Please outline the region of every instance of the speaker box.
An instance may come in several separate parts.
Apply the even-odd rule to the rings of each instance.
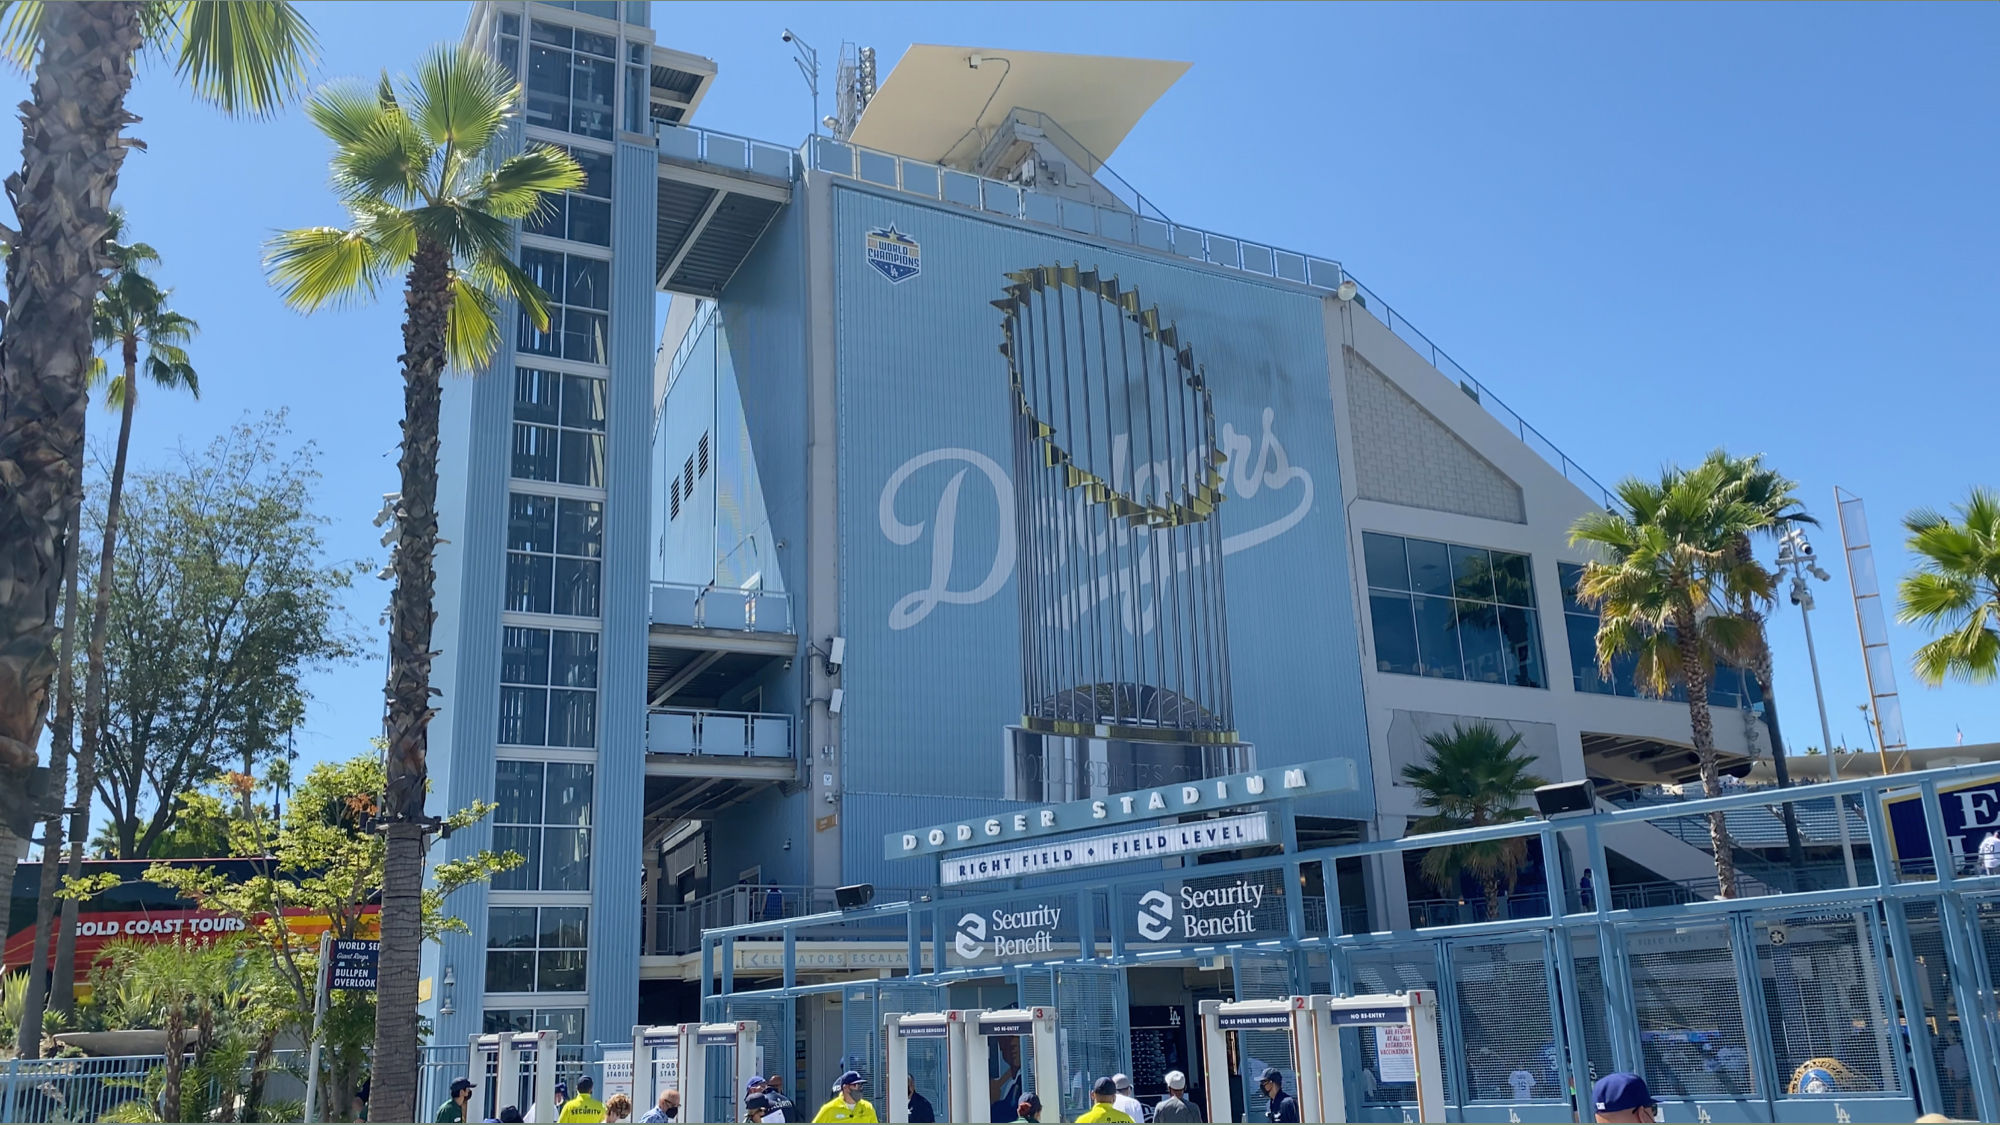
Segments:
[[[869,905],[872,901],[875,889],[872,884],[863,883],[835,888],[835,896],[837,907],[841,910],[857,909]]]
[[[1594,783],[1587,779],[1541,786],[1533,791],[1539,813],[1546,819],[1564,815],[1574,815],[1588,813],[1594,810],[1595,802]]]

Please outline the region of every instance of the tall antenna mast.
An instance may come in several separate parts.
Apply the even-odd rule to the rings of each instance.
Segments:
[[[1836,486],[1835,496],[1872,708],[1877,750],[1884,776],[1890,772],[1890,755],[1901,755],[1901,768],[1908,769],[1907,746],[1880,591],[1862,499]]]

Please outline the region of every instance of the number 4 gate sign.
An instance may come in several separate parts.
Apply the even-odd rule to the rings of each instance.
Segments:
[[[328,989],[333,990],[369,991],[378,988],[378,964],[380,940],[337,939],[331,942],[330,966],[328,977]]]

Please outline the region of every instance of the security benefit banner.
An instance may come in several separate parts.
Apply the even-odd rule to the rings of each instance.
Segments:
[[[1157,946],[1231,944],[1287,937],[1286,872],[1280,868],[1231,875],[1164,880],[1156,886],[1125,887],[1119,895],[1126,946]]]
[[[939,942],[946,968],[992,967],[1071,959],[1079,955],[1078,894],[1051,891],[1040,894],[1029,892],[998,905],[954,907],[948,900],[940,914]],[[1098,926],[1100,936],[1104,929],[1101,920]]]

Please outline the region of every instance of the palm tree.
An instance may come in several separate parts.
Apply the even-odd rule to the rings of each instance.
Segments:
[[[113,202],[123,158],[134,142],[122,133],[135,118],[125,109],[138,52],[148,48],[173,61],[176,73],[196,95],[230,113],[264,114],[284,101],[304,80],[314,49],[312,32],[291,4],[277,0],[106,0],[92,4],[12,0],[0,8],[0,51],[30,75],[30,98],[21,105],[22,165],[5,181],[20,229],[0,228],[7,249],[5,325],[0,331],[0,523],[0,796],[0,901],[8,901],[20,846],[36,811],[27,797],[36,765],[36,746],[56,667],[55,634],[59,596],[76,551],[65,530],[81,489],[87,375],[91,366],[93,305],[115,265],[110,246]]]
[[[1926,507],[1912,512],[1903,521],[1909,533],[1907,548],[1918,560],[1917,567],[1899,582],[1899,622],[1924,626],[1938,635],[1914,653],[1913,668],[1926,683],[1937,687],[1950,677],[1973,683],[1990,683],[2000,676],[2000,492],[1975,486],[1964,503],[1954,505],[1957,521]]]
[[[205,943],[186,936],[160,942],[122,939],[108,944],[99,956],[104,963],[99,976],[113,994],[108,1005],[117,1014],[142,1026],[154,1025],[165,1032],[163,1078],[158,1119],[169,1123],[188,1119],[182,1114],[183,1077],[189,1046],[196,1046],[198,1061],[219,1006],[226,1003],[239,959],[233,942]]]
[[[1717,449],[1706,460],[1722,467],[1731,487],[1763,518],[1761,524],[1736,535],[1734,546],[1737,564],[1745,568],[1758,566],[1752,541],[1752,533],[1775,538],[1799,524],[1818,526],[1818,521],[1808,514],[1796,493],[1798,483],[1763,465],[1761,453],[1737,458]],[[1775,704],[1773,667],[1766,626],[1767,603],[1742,593],[1727,608],[1749,627],[1748,647],[1745,652],[1747,668],[1761,690],[1772,747],[1772,761],[1777,786],[1782,789],[1791,785],[1785,747]],[[1804,854],[1793,803],[1782,803],[1781,814],[1786,832],[1789,861],[1797,877],[1803,874]],[[1773,589],[1779,578],[1773,573]]]
[[[76,796],[69,826],[68,877],[81,878],[96,776],[96,760],[102,733],[106,676],[105,655],[114,563],[131,431],[142,378],[163,389],[184,389],[199,398],[199,380],[184,347],[199,329],[195,321],[167,307],[171,290],[162,289],[144,270],[159,259],[150,245],[112,243],[117,272],[98,300],[93,319],[93,337],[100,346],[116,353],[120,367],[115,375],[102,357],[92,367],[92,381],[105,384],[105,404],[120,410],[120,423],[106,495],[98,573],[87,643],[80,744],[75,759]],[[51,1000],[58,1010],[72,1010],[78,904],[75,899],[63,900]],[[122,220],[114,215],[114,234],[122,234]]]
[[[1420,803],[1433,812],[1413,825],[1416,833],[1429,833],[1515,822],[1532,815],[1522,802],[1546,780],[1529,772],[1533,758],[1514,755],[1522,737],[1518,732],[1503,739],[1493,725],[1479,722],[1426,736],[1429,753],[1424,762],[1404,765],[1402,779],[1417,790]],[[1488,919],[1500,917],[1528,855],[1527,840],[1515,838],[1436,846],[1426,852],[1421,864],[1424,874],[1443,894],[1456,895],[1460,879],[1467,874],[1478,880],[1485,894]]]
[[[1656,697],[1668,698],[1676,687],[1684,688],[1690,715],[1691,737],[1706,796],[1720,796],[1720,778],[1708,697],[1715,655],[1738,656],[1749,649],[1750,627],[1739,617],[1713,611],[1716,604],[1734,604],[1745,596],[1768,603],[1775,578],[1758,565],[1743,566],[1736,553],[1737,537],[1759,526],[1765,516],[1741,497],[1724,466],[1708,461],[1692,470],[1668,469],[1656,483],[1628,477],[1616,488],[1625,510],[1591,511],[1571,526],[1570,543],[1595,545],[1604,557],[1587,563],[1578,581],[1578,601],[1600,610],[1596,646],[1600,668],[1608,675],[1617,656],[1636,655],[1635,679],[1642,690]],[[1708,814],[1720,897],[1736,897],[1736,875],[1725,820],[1720,812]]]
[[[513,299],[538,328],[548,325],[547,298],[511,257],[515,223],[538,213],[549,196],[582,185],[582,170],[568,154],[542,145],[508,157],[505,122],[520,100],[520,88],[504,68],[483,54],[441,48],[426,56],[399,98],[386,77],[377,87],[345,82],[320,89],[308,102],[310,119],[334,142],[333,181],[352,225],[286,230],[268,244],[271,277],[291,305],[304,311],[371,295],[398,272],[405,274],[402,368],[405,410],[395,517],[383,822],[388,838],[381,909],[380,984],[371,1113],[383,1120],[405,1119],[415,1112],[416,1010],[424,846],[434,822],[426,818],[427,725],[431,716],[431,639],[441,376],[447,363],[471,371],[489,360],[498,344],[500,300]]]

